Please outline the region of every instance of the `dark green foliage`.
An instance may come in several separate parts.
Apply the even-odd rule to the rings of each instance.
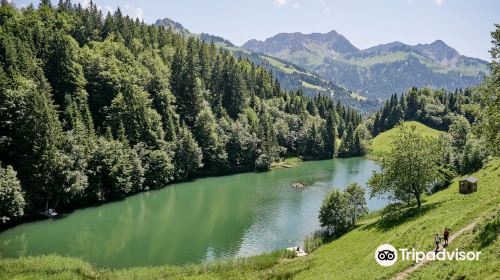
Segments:
[[[196,174],[196,171],[203,166],[202,161],[203,156],[202,152],[192,134],[189,130],[187,126],[183,124],[180,129],[179,133],[178,138],[175,144],[175,153],[174,162],[176,167],[177,173],[178,178],[186,178],[192,175]]]
[[[175,173],[174,165],[172,161],[172,157],[170,153],[164,149],[154,150],[150,150],[142,145],[137,145],[135,148],[141,160],[142,165],[144,169],[144,189],[157,189],[161,188],[165,186],[170,182],[174,180],[175,176],[174,171]]]
[[[488,92],[489,77],[484,85],[474,89],[458,90],[454,92],[446,92],[442,90],[420,89],[413,88],[399,98],[394,95],[385,103],[384,107],[367,121],[367,125],[374,136],[394,127],[401,121],[416,120],[440,130],[449,131],[441,140],[445,142],[442,146],[444,161],[444,168],[441,173],[447,178],[456,173],[461,174],[471,173],[480,169],[490,154],[495,153],[495,146],[492,142],[496,132],[492,134],[487,134],[495,124],[495,120],[496,111],[488,112],[487,108],[494,106],[495,100],[486,101],[477,93]],[[445,179],[435,186],[446,184],[449,179]],[[486,124],[485,119],[489,120],[490,124]],[[491,124],[490,130],[485,128]]]
[[[500,155],[500,145],[497,144],[500,142],[500,24],[495,24],[495,30],[491,33],[493,46],[490,52],[492,57],[491,68],[491,72],[490,76],[486,78],[485,82],[478,88],[478,91],[481,95],[481,103],[485,109],[480,111],[480,121],[479,128],[485,139],[488,147],[494,155]]]
[[[356,183],[351,183],[344,192],[348,195],[351,209],[350,212],[351,222],[351,226],[355,226],[356,221],[368,213],[368,209],[366,204],[365,195],[365,191],[360,185]]]
[[[368,127],[373,135],[375,136],[394,127],[400,122],[414,120],[440,130],[448,130],[453,118],[457,115],[465,116],[469,122],[474,122],[477,117],[474,107],[477,102],[477,98],[471,89],[462,90],[458,90],[454,92],[446,92],[443,90],[433,90],[426,88],[422,89],[412,88],[405,94],[401,95],[399,99],[395,94],[391,96],[390,100],[386,101],[382,109],[374,114],[368,123]]]
[[[332,235],[339,236],[348,231],[348,230],[351,225],[351,221],[349,218],[349,198],[345,193],[340,191],[336,189],[326,196],[321,206],[319,214],[319,218],[321,226],[327,228]]]
[[[357,220],[368,213],[365,197],[365,192],[363,188],[355,182],[354,184],[349,185],[345,191],[334,190],[325,197],[321,206],[319,214],[319,218],[321,226],[328,230],[331,235],[338,237],[355,226]]]
[[[361,114],[334,101],[328,96],[305,97],[301,91],[286,93],[275,77],[262,66],[257,66],[248,59],[235,57],[230,53],[192,37],[185,37],[159,26],[148,25],[124,16],[120,9],[104,18],[94,2],[84,7],[63,0],[56,6],[51,6],[49,1],[42,1],[38,8],[16,9],[14,5],[5,4],[0,7],[0,160],[16,170],[26,201],[26,213],[32,214],[49,207],[81,205],[118,198],[143,190],[160,188],[173,181],[198,176],[250,170],[268,170],[273,162],[289,156],[301,156],[307,159],[333,158],[337,153],[336,142],[340,134],[352,138],[342,155],[346,156],[363,154],[352,133],[362,123]]]
[[[20,181],[17,179],[17,175],[12,166],[8,166],[5,169],[0,163],[0,218],[5,217],[11,217],[22,216],[24,213],[24,208],[26,204],[21,187]]]
[[[349,185],[345,191],[334,190],[325,197],[321,206],[319,214],[319,220],[322,227],[326,229],[331,236],[338,237],[351,229],[355,226],[358,219],[368,213],[365,197],[365,192],[363,188],[356,183]],[[319,238],[323,235],[321,233],[320,235],[311,237],[313,239],[309,241],[313,243],[319,241],[323,242],[325,238]],[[309,245],[314,247],[314,243]]]
[[[382,172],[375,172],[368,182],[371,190],[371,196],[385,196],[393,200],[402,201],[409,204],[414,200],[420,208],[421,204],[421,198],[424,193],[430,189],[437,178],[439,168],[442,163],[442,159],[439,153],[439,144],[437,140],[429,137],[425,137],[418,133],[415,126],[409,128],[402,125],[398,127],[398,133],[392,142],[392,148],[387,155],[382,158],[381,163]]]
[[[92,154],[89,164],[89,177],[90,184],[86,191],[89,199],[97,201],[120,198],[129,193],[140,191],[142,187],[144,179],[144,171],[139,157],[135,151],[129,148],[121,142],[116,140],[109,141],[103,138],[98,138],[95,149]]]

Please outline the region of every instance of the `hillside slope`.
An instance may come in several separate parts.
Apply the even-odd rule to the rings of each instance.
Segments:
[[[499,265],[500,243],[498,237],[498,220],[500,200],[498,185],[500,178],[500,159],[496,158],[492,160],[481,170],[471,175],[479,179],[478,192],[464,196],[458,193],[458,178],[446,189],[428,197],[419,210],[412,208],[403,210],[401,218],[383,219],[376,213],[360,223],[356,229],[336,240],[318,249],[307,257],[290,259],[281,258],[279,252],[246,259],[223,261],[211,264],[182,267],[169,266],[113,270],[94,267],[82,261],[55,256],[0,260],[0,279],[96,279],[156,279],[161,278],[182,279],[267,279],[272,278],[291,279],[388,279],[412,265],[409,261],[398,261],[394,266],[383,268],[374,261],[374,251],[380,244],[389,243],[398,248],[413,248],[424,251],[432,250],[434,233],[441,233],[444,227],[451,227],[452,234],[478,218],[479,222],[472,232],[468,231],[450,244],[448,251],[456,249],[482,251],[481,262],[431,262],[410,275],[409,279],[423,279],[449,277],[453,279],[496,279],[500,278]]]
[[[376,157],[381,157],[385,154],[390,150],[390,145],[391,141],[397,133],[398,128],[396,127],[377,135],[372,141],[370,155]],[[441,131],[431,128],[419,122],[412,121],[402,123],[406,127],[411,126],[415,126],[417,130],[424,136],[437,137],[440,135]]]
[[[372,47],[361,51],[353,45],[344,36],[334,31],[325,34],[319,33],[306,34],[298,33],[280,33],[264,41],[250,40],[241,47],[248,50],[268,54],[296,64],[308,70],[316,72],[322,77],[328,80],[333,80],[366,97],[378,99],[387,99],[391,94],[405,91],[411,87],[431,87],[452,90],[478,85],[488,71],[488,62],[479,59],[464,56],[440,40],[427,44],[408,45],[397,41]]]
[[[373,100],[367,100],[366,97],[356,94],[344,86],[337,83],[331,79],[324,79],[317,74],[306,69],[291,62],[259,52],[252,51],[242,48],[236,46],[229,41],[221,37],[205,33],[197,34],[191,32],[181,24],[170,19],[166,18],[156,21],[155,25],[170,28],[181,34],[198,38],[206,42],[213,42],[218,46],[223,48],[231,52],[236,56],[248,59],[257,65],[262,65],[268,70],[272,72],[285,90],[302,90],[305,95],[313,96],[318,94],[330,96],[335,100],[364,112],[365,114],[373,111],[381,104]]]

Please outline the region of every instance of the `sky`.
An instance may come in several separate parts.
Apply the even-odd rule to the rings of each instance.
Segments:
[[[324,33],[334,30],[343,35],[357,47],[363,49],[380,44],[398,41],[408,44],[431,43],[439,38],[464,55],[490,60],[491,39],[490,35],[495,23],[500,24],[500,0],[321,0],[169,0],[159,1],[147,0],[143,1],[121,0],[93,0],[103,10],[113,11],[119,6],[123,12],[133,17],[138,17],[148,23],[153,23],[158,19],[167,17],[179,22],[192,32],[197,33],[203,32],[223,37],[240,46],[250,39],[264,40],[280,32]],[[15,0],[16,6],[22,6],[34,1],[26,0]],[[87,3],[91,0],[72,0],[76,2]]]

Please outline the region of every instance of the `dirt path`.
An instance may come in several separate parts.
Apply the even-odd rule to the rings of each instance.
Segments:
[[[393,279],[394,280],[400,280],[404,279],[410,274],[414,271],[418,269],[430,261],[430,260],[427,258],[397,274]],[[475,227],[480,220],[480,218],[478,218],[465,227],[453,233],[449,238],[449,243],[450,243],[465,232],[470,231]],[[444,246],[440,245],[439,249],[440,251],[444,248],[442,247]]]

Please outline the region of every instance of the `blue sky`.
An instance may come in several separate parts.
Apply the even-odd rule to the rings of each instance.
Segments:
[[[181,23],[192,32],[200,33],[204,32],[221,36],[240,46],[249,39],[263,40],[281,32],[301,32],[306,33],[336,31],[342,34],[356,46],[363,49],[372,46],[397,40],[408,44],[429,43],[437,39],[441,39],[464,55],[490,60],[489,50],[491,46],[490,31],[494,30],[494,23],[500,23],[500,1],[496,0],[325,0],[247,0],[243,1],[227,0],[168,0],[162,1],[94,0],[104,10],[115,10],[119,5],[124,12],[134,17],[138,17],[152,24],[156,19],[168,17]],[[18,7],[34,1],[27,0],[14,0]],[[79,0],[84,3],[90,0]]]

